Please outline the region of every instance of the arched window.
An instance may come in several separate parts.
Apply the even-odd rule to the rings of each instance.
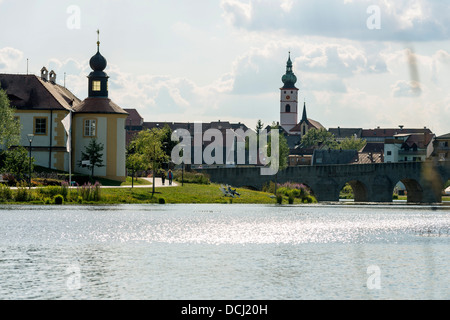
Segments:
[[[291,108],[289,104],[287,105],[286,106],[286,113],[290,113],[291,112]]]

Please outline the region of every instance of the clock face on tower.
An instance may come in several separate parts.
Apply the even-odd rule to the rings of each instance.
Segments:
[[[288,94],[286,97],[286,100],[290,100],[290,96]]]

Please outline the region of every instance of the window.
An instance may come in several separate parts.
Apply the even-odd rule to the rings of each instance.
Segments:
[[[392,155],[392,151],[387,151],[387,155],[390,156]]]
[[[47,118],[35,118],[34,125],[34,134],[37,135],[46,135],[47,133]]]
[[[101,82],[99,81],[93,81],[92,84],[92,91],[101,91]]]
[[[87,137],[95,137],[96,135],[96,120],[90,119],[86,120],[85,119],[84,132],[84,136]]]
[[[289,104],[287,105],[286,106],[286,113],[290,113],[291,112],[291,108]]]

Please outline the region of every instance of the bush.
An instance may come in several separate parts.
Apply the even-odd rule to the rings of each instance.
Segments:
[[[278,204],[282,204],[283,196],[281,194],[277,194],[276,196],[276,200]]]
[[[294,203],[295,195],[294,197],[293,192],[290,192],[288,198],[288,202],[289,204],[293,204]]]
[[[159,198],[158,201],[159,204],[165,204],[166,202],[164,198]]]
[[[52,203],[52,199],[47,197],[46,198],[45,197],[43,201],[44,203],[45,204],[51,204]]]
[[[8,201],[13,199],[12,191],[9,186],[1,184],[0,185],[0,200],[1,202]]]
[[[62,205],[64,202],[64,198],[63,196],[58,194],[59,195],[54,196],[53,201],[54,199],[54,203],[58,205]]]
[[[185,183],[202,184],[210,184],[210,177],[206,174],[200,173],[193,171],[184,171],[184,175],[181,170],[173,171],[174,175],[174,180],[178,182],[180,182],[184,181]]]
[[[30,200],[31,200],[31,195],[28,188],[26,183],[25,182],[21,182],[23,183],[17,184],[17,188],[18,188],[16,193],[15,200],[17,202],[26,202]]]

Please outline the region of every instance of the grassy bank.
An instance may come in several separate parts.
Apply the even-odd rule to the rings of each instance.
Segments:
[[[0,204],[54,204],[58,203],[69,204],[131,204],[154,203],[179,204],[182,203],[220,203],[253,204],[274,204],[278,201],[269,193],[239,188],[237,190],[241,197],[232,198],[224,195],[217,184],[202,185],[185,183],[183,187],[156,187],[154,196],[152,190],[151,184],[147,187],[133,188],[101,188],[95,185],[88,187],[73,189],[52,186],[34,189],[20,188],[17,190],[0,190]],[[288,204],[289,199],[285,196],[282,203]],[[301,203],[299,199],[295,199],[294,204]]]
[[[217,184],[202,185],[196,184],[186,184],[182,187],[164,188],[155,188],[155,193],[152,197],[152,188],[137,188],[133,189],[127,188],[118,188],[102,189],[102,198],[101,202],[108,203],[166,203],[170,204],[193,203],[205,204],[208,203],[230,203],[253,204],[273,204],[277,202],[269,193],[237,188],[237,191],[241,196],[233,198],[224,195]],[[283,203],[287,203],[288,199],[286,196]]]

